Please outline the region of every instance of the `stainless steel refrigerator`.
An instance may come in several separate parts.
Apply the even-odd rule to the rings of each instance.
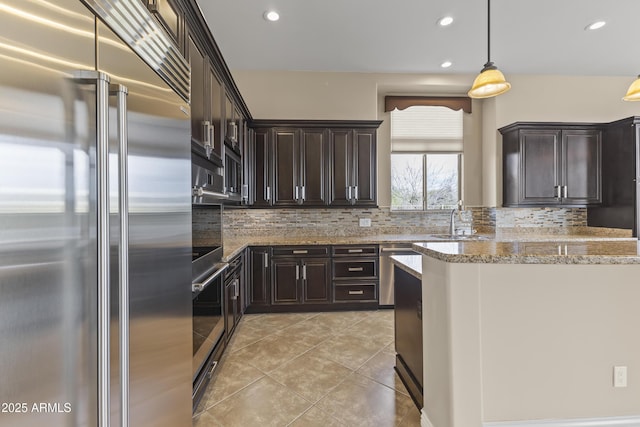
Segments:
[[[192,360],[191,307],[191,235],[189,66],[140,0],[3,0],[0,4],[0,406],[0,427],[138,426],[175,427],[191,425]]]

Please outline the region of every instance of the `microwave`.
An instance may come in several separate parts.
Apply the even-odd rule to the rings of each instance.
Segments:
[[[225,184],[224,169],[223,165],[218,164],[202,155],[199,145],[192,143],[191,162],[192,181],[191,179],[192,204],[197,205],[218,204],[230,197],[225,190]]]

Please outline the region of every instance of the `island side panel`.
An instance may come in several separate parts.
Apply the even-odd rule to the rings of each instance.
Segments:
[[[564,265],[556,264],[534,265],[482,264],[481,269],[481,322],[483,398],[484,421],[587,418],[640,415],[640,340],[637,335],[640,322],[640,265]],[[628,366],[628,388],[614,388],[612,379],[613,365]]]
[[[479,282],[478,264],[452,264],[423,255],[423,280],[422,285],[423,307],[423,332],[424,406],[423,413],[428,419],[428,423],[435,427],[479,426],[482,419],[480,343]]]

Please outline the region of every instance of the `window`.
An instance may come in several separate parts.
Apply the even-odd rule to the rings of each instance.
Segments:
[[[391,210],[429,210],[454,209],[461,198],[462,133],[462,111],[453,111],[445,107],[415,106],[401,111],[395,110],[391,112]]]

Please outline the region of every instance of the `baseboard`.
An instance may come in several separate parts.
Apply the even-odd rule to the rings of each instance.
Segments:
[[[481,427],[640,427],[640,416],[631,416],[629,417],[615,417],[593,418],[572,419],[540,420],[515,421],[493,422],[483,423]],[[421,427],[425,427],[424,422]],[[430,424],[426,427],[432,427]]]
[[[424,409],[424,407],[421,411],[421,427],[434,427],[432,423],[430,421]]]

